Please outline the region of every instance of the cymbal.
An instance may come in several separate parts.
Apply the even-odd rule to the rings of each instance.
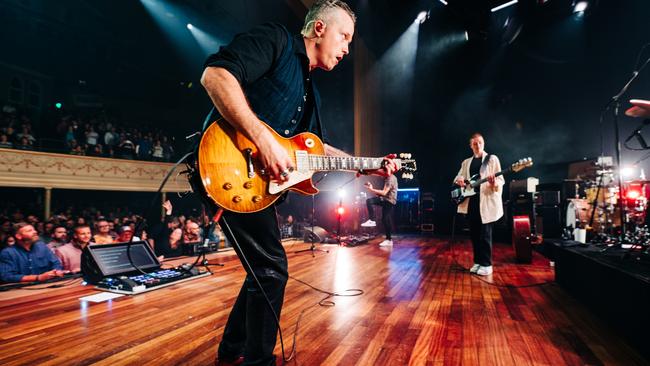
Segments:
[[[630,102],[633,106],[625,111],[626,115],[631,117],[650,118],[650,101],[646,100],[636,99],[631,99]]]

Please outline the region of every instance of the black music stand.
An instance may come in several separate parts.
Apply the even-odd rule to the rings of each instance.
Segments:
[[[322,249],[316,247],[315,242],[316,235],[314,231],[315,207],[315,195],[312,195],[311,222],[311,227],[312,235],[310,235],[310,247],[307,249],[296,251],[293,253],[311,252],[313,258],[315,256],[315,252],[318,251],[328,253],[330,252],[328,250]],[[313,184],[316,185],[320,182],[326,177],[328,173],[326,173]]]

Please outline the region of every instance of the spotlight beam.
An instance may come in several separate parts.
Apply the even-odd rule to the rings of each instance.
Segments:
[[[518,0],[513,0],[498,6],[491,9],[492,14],[493,13],[500,10],[515,4],[518,3]]]

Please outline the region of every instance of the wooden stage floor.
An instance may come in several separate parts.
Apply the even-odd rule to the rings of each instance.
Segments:
[[[512,248],[504,244],[494,245],[495,274],[486,278],[473,276],[463,269],[471,265],[471,247],[467,241],[450,246],[445,240],[429,237],[398,237],[393,248],[378,248],[378,240],[356,247],[324,246],[330,253],[294,254],[296,250],[307,248],[305,243],[285,243],[292,276],[324,290],[335,291],[357,288],[365,293],[355,297],[334,297],[335,307],[324,307],[317,305],[324,295],[293,279],[289,279],[281,321],[286,349],[290,348],[297,319],[304,309],[297,336],[297,357],[287,365],[637,365],[649,364],[608,327],[553,282],[553,269],[547,260],[536,253],[531,265],[514,264]],[[226,267],[213,267],[215,275],[131,297],[126,296],[102,303],[81,302],[78,298],[97,292],[89,286],[83,286],[77,281],[65,287],[45,290],[16,290],[0,293],[0,364],[5,365],[177,365],[211,365],[231,306],[242,282],[244,272],[233,252],[211,255]],[[279,341],[275,354],[280,354]]]

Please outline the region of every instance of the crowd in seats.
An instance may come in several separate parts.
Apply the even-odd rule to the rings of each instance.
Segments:
[[[0,282],[26,282],[41,281],[71,273],[79,272],[81,253],[86,246],[92,244],[100,245],[118,242],[138,241],[143,240],[149,243],[160,260],[184,255],[183,244],[201,242],[205,236],[204,229],[207,217],[195,218],[172,214],[172,204],[167,200],[163,205],[166,214],[164,220],[148,227],[142,217],[133,214],[109,213],[105,215],[97,210],[87,210],[77,213],[71,208],[54,215],[46,221],[41,221],[37,215],[25,214],[22,210],[16,209],[9,213],[7,209],[0,211]],[[210,241],[219,242],[224,237],[218,225],[206,235]]]
[[[0,115],[0,148],[12,148],[24,150],[33,150],[36,139],[32,132],[32,122],[26,115],[17,113],[16,109],[9,106],[4,106]]]
[[[105,112],[98,112],[90,114],[67,114],[57,113],[55,117],[44,118],[43,126],[54,126],[53,130],[47,131],[43,128],[39,133],[41,139],[47,139],[49,143],[38,144],[38,148],[54,152],[62,152],[77,155],[151,161],[168,162],[172,161],[175,156],[174,139],[165,134],[161,129],[142,122],[129,124]],[[19,112],[16,108],[5,105],[0,116],[0,148],[11,148],[27,150],[35,150],[37,140],[33,132],[33,123],[26,115]]]

